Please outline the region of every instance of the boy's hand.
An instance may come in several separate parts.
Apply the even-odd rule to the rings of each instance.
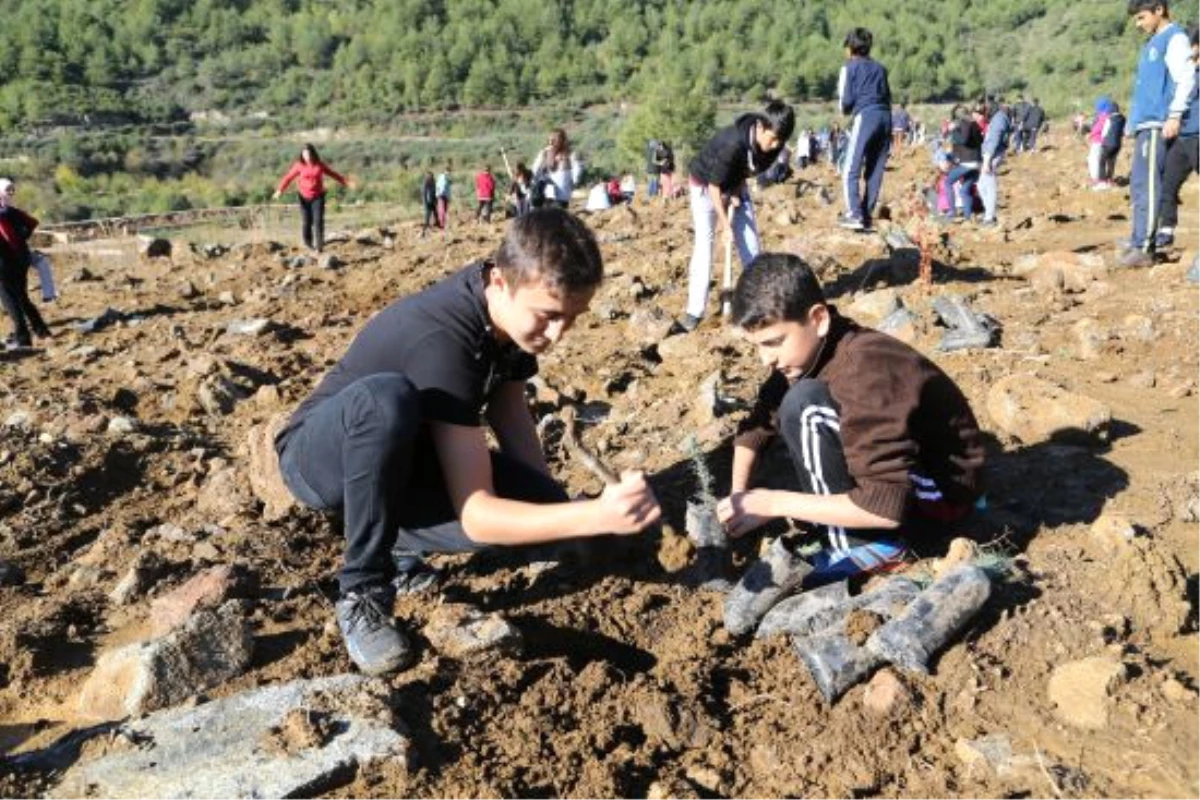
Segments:
[[[657,521],[661,516],[661,509],[652,489],[641,472],[623,472],[619,483],[607,485],[598,500],[602,515],[602,530],[615,534],[634,534]]]
[[[717,506],[717,516],[728,534],[736,538],[753,531],[770,521],[772,517],[769,512],[770,491],[761,489],[734,493],[720,501]]]
[[[280,191],[275,191],[272,195],[272,200],[276,200],[280,199],[281,195]]]

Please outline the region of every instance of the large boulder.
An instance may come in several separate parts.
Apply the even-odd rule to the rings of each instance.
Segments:
[[[1026,444],[1030,444],[1060,438],[1075,438],[1086,436],[1105,439],[1112,419],[1112,412],[1106,405],[1094,399],[1074,393],[1032,375],[1018,373],[1001,378],[988,392],[987,407],[993,423],[998,429]]]
[[[363,676],[345,675],[265,687],[190,708],[165,710],[117,727],[96,759],[85,757],[69,769],[51,795],[56,797],[191,798],[243,798],[314,796],[346,782],[362,767],[382,760],[407,771],[411,758],[411,742],[394,717],[386,685]]]

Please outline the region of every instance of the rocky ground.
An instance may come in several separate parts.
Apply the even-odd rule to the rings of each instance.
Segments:
[[[990,438],[988,510],[938,541],[922,541],[910,575],[925,577],[956,535],[972,539],[997,578],[987,605],[923,677],[889,667],[827,705],[787,638],[732,637],[723,630],[721,594],[687,588],[680,578],[693,553],[678,531],[697,480],[683,442],[693,435],[719,480],[728,472],[730,434],[762,376],[751,351],[713,317],[694,335],[665,337],[664,319],[682,311],[691,227],[684,200],[592,215],[609,273],[589,315],[542,364],[542,382],[530,398],[556,472],[574,492],[596,493],[601,484],[562,447],[561,406],[579,405],[583,439],[615,467],[647,470],[667,511],[663,531],[547,556],[512,553],[439,560],[447,575],[437,592],[399,599],[396,614],[421,645],[418,665],[384,682],[303,683],[351,672],[332,618],[340,538],[337,520],[286,506],[267,482],[263,445],[270,423],[304,397],[373,311],[495,248],[503,227],[462,225],[444,239],[420,240],[411,221],[334,237],[331,264],[305,260],[292,242],[173,243],[169,256],[113,258],[128,242],[55,249],[63,298],[45,309],[56,336],[41,351],[0,356],[0,791],[2,795],[170,793],[137,780],[194,750],[266,781],[281,764],[333,764],[260,791],[365,796],[774,796],[779,795],[1196,796],[1198,784],[1197,665],[1197,287],[1184,279],[1197,248],[1196,183],[1188,185],[1180,248],[1152,270],[1113,270],[1116,239],[1127,234],[1127,191],[1088,192],[1082,144],[1052,140],[1043,152],[1011,160],[1002,176],[1002,227],[929,226],[934,284],[916,280],[919,225],[907,210],[912,188],[932,171],[923,150],[896,157],[886,179],[896,218],[887,238],[835,229],[837,185],[824,165],[756,196],[765,247],[808,257],[841,309],[871,325],[892,313],[890,328],[934,359],[963,386]],[[1004,327],[998,347],[942,353],[934,299],[954,294]],[[235,704],[279,712],[260,729],[235,727]],[[220,794],[250,792],[194,773],[191,780]],[[170,746],[154,726],[199,736]],[[760,543],[740,542],[734,558],[744,567]]]

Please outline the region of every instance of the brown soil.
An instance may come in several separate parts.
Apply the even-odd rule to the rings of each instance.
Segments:
[[[855,609],[847,617],[844,627],[844,633],[854,644],[859,646],[864,645],[871,635],[886,622],[885,618],[877,612],[864,609]]]
[[[913,698],[882,721],[863,709],[861,685],[828,708],[787,641],[737,641],[723,633],[720,594],[688,590],[672,579],[687,549],[680,536],[651,534],[593,546],[550,569],[531,568],[520,552],[444,560],[443,598],[505,615],[525,636],[524,655],[463,664],[439,655],[418,638],[437,598],[402,598],[396,612],[421,645],[420,662],[391,680],[397,717],[415,737],[418,768],[407,774],[383,765],[364,770],[336,794],[360,796],[916,796],[1195,796],[1199,791],[1197,721],[1197,288],[1183,280],[1197,245],[1196,182],[1187,186],[1181,254],[1151,270],[1109,272],[1077,293],[1034,287],[1014,269],[1025,255],[1070,249],[1114,258],[1113,240],[1128,234],[1127,192],[1087,192],[1082,144],[1051,139],[1047,151],[1010,161],[1002,178],[1002,229],[955,226],[938,231],[933,292],[914,283],[915,260],[890,256],[881,238],[836,230],[836,207],[792,183],[757,195],[764,247],[801,252],[817,265],[834,301],[847,310],[860,292],[891,281],[917,318],[914,341],[959,382],[992,435],[988,514],[917,548],[926,559],[944,555],[951,535],[964,535],[1015,556],[1013,570],[960,640],[934,660],[932,677],[907,679]],[[401,222],[391,249],[380,236],[332,243],[342,270],[288,269],[265,242],[210,259],[179,249],[172,260],[111,260],[79,249],[56,256],[64,298],[46,309],[56,335],[45,350],[23,358],[0,354],[0,422],[24,410],[29,426],[0,426],[0,557],[25,569],[24,585],[0,587],[0,753],[33,753],[88,725],[75,716],[77,692],[100,653],[144,631],[151,601],[211,563],[242,564],[261,581],[249,602],[257,636],[253,669],[210,695],[351,670],[332,619],[333,578],[342,546],[337,520],[301,510],[267,523],[249,489],[245,444],[251,428],[301,400],[373,312],[495,248],[503,226],[460,226],[443,239],[419,240],[411,222]],[[616,468],[648,471],[674,530],[683,531],[684,501],[697,489],[680,440],[696,432],[721,485],[727,485],[730,432],[762,375],[749,348],[711,319],[695,334],[645,349],[626,336],[628,314],[649,303],[680,314],[691,244],[689,212],[682,201],[592,216],[610,274],[589,315],[541,365],[546,384],[603,419],[582,426],[582,439]],[[1107,440],[1020,443],[996,428],[985,403],[991,384],[1015,371],[1031,373],[1109,405],[1115,418]],[[1047,695],[1048,676],[1057,665],[1100,653],[1123,660],[1130,676],[1112,691],[1108,727],[1086,732],[1061,723]],[[930,299],[945,290],[962,294],[1005,326],[1001,348],[941,354]],[[993,773],[956,756],[956,741],[1005,733],[1017,754],[1038,756],[1045,768]],[[599,482],[560,448],[561,427],[547,423],[543,434],[554,469],[573,492],[597,492]],[[895,159],[885,190],[896,199],[932,171],[925,151],[912,150]],[[0,773],[0,794],[43,794],[56,775],[9,763]],[[1089,525],[1110,510],[1128,515],[1141,535],[1128,545],[1097,540]],[[139,317],[84,336],[70,326],[110,306]],[[697,403],[700,385],[719,369],[723,407],[715,418]],[[121,605],[108,596],[136,560],[144,588]],[[226,334],[229,320],[268,317],[277,327],[258,337]],[[822,165],[803,176],[839,196],[833,174]],[[119,414],[137,420],[133,433],[107,433],[108,421]],[[738,545],[737,563],[744,566],[759,542],[753,536]],[[539,420],[557,409],[552,394],[532,403]],[[790,470],[777,452],[769,466],[782,480]],[[73,281],[85,265],[96,280]]]

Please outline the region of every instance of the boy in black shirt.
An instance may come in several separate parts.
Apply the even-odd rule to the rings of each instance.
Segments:
[[[780,101],[772,101],[763,112],[741,115],[732,126],[722,129],[708,142],[690,164],[689,196],[694,228],[694,247],[690,262],[687,306],[678,326],[689,332],[696,328],[705,313],[712,268],[712,253],[715,234],[732,237],[744,269],[759,252],[759,243],[753,207],[747,185],[747,178],[768,169],[775,161],[794,129],[794,110]]]
[[[592,233],[577,218],[557,208],[534,211],[513,221],[493,261],[473,264],[420,293],[393,303],[369,321],[341,360],[297,409],[275,441],[283,477],[293,494],[309,507],[342,510],[347,541],[336,612],[351,658],[363,672],[378,674],[402,668],[411,661],[411,647],[392,621],[393,549],[410,552],[465,552],[491,545],[528,544],[610,533],[634,534],[657,520],[661,509],[641,473],[627,473],[595,500],[571,503],[551,477],[525,400],[524,383],[537,372],[536,355],[552,346],[587,308],[602,275],[601,257]],[[485,418],[500,444],[500,452],[489,452],[480,417]]]

